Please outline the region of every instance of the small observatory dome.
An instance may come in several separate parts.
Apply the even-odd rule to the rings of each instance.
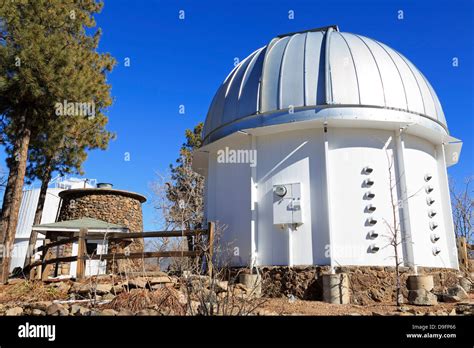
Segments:
[[[337,25],[303,32],[286,34],[275,38],[267,45],[255,51],[234,68],[216,93],[205,122],[204,134],[205,144],[214,141],[237,130],[251,127],[270,125],[311,118],[328,117],[340,115],[340,111],[333,113],[327,109],[333,107],[363,107],[371,109],[383,109],[404,111],[406,119],[413,115],[418,115],[433,121],[443,128],[447,129],[445,117],[436,93],[422,73],[404,56],[388,46],[375,40],[356,34],[339,32]],[[388,121],[400,119],[400,115],[390,114],[383,120]],[[298,114],[312,109],[310,114]],[[289,108],[294,113],[288,114]]]
[[[222,232],[220,239],[221,249],[231,248],[231,263],[236,266],[309,265],[370,266],[393,266],[396,253],[404,266],[458,268],[457,254],[451,210],[446,167],[457,163],[462,143],[449,135],[445,117],[437,95],[425,76],[403,55],[382,43],[357,34],[339,32],[337,25],[278,36],[267,45],[255,51],[232,70],[218,90],[211,104],[205,123],[202,148],[194,154],[193,168],[206,177],[205,196],[205,215],[208,221],[216,221]],[[397,221],[401,241],[396,251],[389,243],[394,227],[392,221]]]

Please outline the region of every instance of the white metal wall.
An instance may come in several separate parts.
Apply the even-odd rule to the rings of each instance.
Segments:
[[[397,148],[396,132],[391,130],[330,128],[326,135],[329,143],[328,162],[328,185],[325,180],[324,132],[320,127],[255,136],[254,145],[257,150],[256,180],[257,184],[257,223],[255,227],[257,259],[258,265],[320,265],[329,264],[329,229],[331,228],[333,261],[334,265],[394,265],[394,249],[390,245],[391,232],[387,225],[394,225],[390,194],[389,167],[392,160],[392,182],[400,186],[393,190],[394,200],[399,200],[401,189],[400,175],[406,180],[409,198],[407,206],[413,244],[399,246],[398,253],[406,265],[413,265],[409,249],[413,250],[414,264],[421,266],[456,268],[457,264],[454,239],[447,187],[446,170],[442,153],[437,153],[434,145],[415,136],[403,135],[403,148]],[[238,246],[238,253],[232,256],[232,264],[246,266],[250,264],[252,223],[251,200],[251,183],[252,171],[249,164],[218,163],[215,148],[210,155],[207,183],[207,219],[216,221],[225,228],[221,244],[229,251]],[[290,263],[289,230],[273,224],[273,185],[301,183],[302,195],[303,224],[292,232],[292,259]],[[432,208],[438,212],[434,220],[439,224],[435,232],[442,237],[436,244],[443,251],[437,256],[433,256],[428,213],[424,176],[428,172],[434,176],[430,183],[435,189],[431,195],[436,201]],[[226,142],[224,146],[235,149],[251,149],[251,136],[242,135]],[[371,188],[363,187],[363,181],[369,177],[375,181]],[[362,173],[364,166],[371,166],[374,170],[369,176]],[[363,198],[368,190],[376,194],[372,200]],[[373,226],[368,225],[367,220],[372,215],[378,222]],[[369,238],[368,233],[373,230],[379,234],[375,239]],[[372,214],[365,209],[370,204],[377,208]],[[380,248],[377,252],[369,252],[372,244]],[[402,220],[401,236],[405,237],[405,227]],[[326,206],[328,193],[331,207]],[[399,157],[403,159],[402,163],[396,162]]]
[[[12,254],[12,258],[10,266],[10,272],[16,267],[23,267],[26,255],[30,234],[39,197],[40,189],[33,189],[31,190],[24,190],[20,207],[19,218]],[[41,223],[50,223],[55,222],[56,217],[60,201],[58,194],[63,189],[53,188],[48,189],[42,216]],[[42,245],[41,240],[45,237],[39,233],[37,246]]]
[[[384,131],[356,129],[329,129],[329,173],[330,185],[332,238],[334,259],[334,265],[395,265],[394,250],[390,245],[392,235],[388,226],[393,226],[393,217],[390,194],[389,163],[393,162],[394,132]],[[364,180],[370,177],[375,183],[369,188],[363,186]],[[370,226],[366,220],[372,216],[378,221],[374,226]],[[369,175],[361,173],[366,166],[373,168],[373,172]],[[373,243],[380,248],[376,253],[370,252],[369,248]],[[372,230],[378,233],[378,237],[370,239],[367,234]],[[370,204],[377,208],[372,214],[365,209]],[[375,194],[374,199],[368,199],[365,195],[369,190]],[[396,180],[395,166],[392,166],[392,179]],[[394,200],[398,199],[395,187],[394,192]]]
[[[448,229],[445,219],[451,219],[449,209],[443,206],[443,202],[449,202],[449,195],[443,195],[442,189],[443,185],[447,185],[444,177],[440,175],[438,160],[439,157],[436,151],[435,146],[424,140],[414,136],[406,135],[404,140],[405,144],[405,163],[408,195],[410,196],[408,203],[410,211],[414,251],[415,249],[414,258],[415,265],[422,266],[456,268],[457,264],[455,259],[453,260],[451,255],[451,251],[448,246],[450,242],[454,237],[453,231]],[[433,244],[429,237],[434,233],[438,234],[441,238]],[[435,222],[439,225],[434,231],[430,230],[430,222]],[[431,197],[436,201],[429,207],[427,203],[427,197]],[[428,217],[428,213],[431,209],[435,210],[437,214],[432,218]],[[436,257],[433,253],[433,247],[439,247],[441,251]],[[425,190],[426,185],[431,185],[434,190],[428,194]],[[426,182],[424,177],[426,173],[432,175],[432,179]],[[446,172],[445,166],[443,171]]]
[[[324,171],[322,133],[322,129],[314,129],[310,130],[286,132],[258,137],[257,143],[258,155],[257,175],[258,189],[258,264],[263,265],[286,265],[290,264],[289,255],[289,233],[292,233],[292,258],[291,263],[295,265],[324,264],[328,262],[324,255],[325,246],[328,242],[327,237],[327,224],[323,199],[322,180],[322,175]],[[290,183],[301,183],[301,206],[304,223],[295,230],[289,231],[287,227],[282,228],[278,225],[273,225],[273,185]]]
[[[207,205],[206,205],[208,221],[216,221],[220,242],[220,248],[216,252],[220,254],[220,261],[234,265],[249,265],[251,254],[251,240],[250,236],[251,220],[251,168],[248,163],[217,163],[217,149],[210,154],[209,169],[207,181],[206,185],[207,189]],[[250,142],[250,137],[242,136],[242,137],[225,145],[231,149],[249,149],[251,145]]]

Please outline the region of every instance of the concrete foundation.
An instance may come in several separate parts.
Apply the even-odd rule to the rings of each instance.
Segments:
[[[434,286],[434,282],[433,277],[432,275],[410,275],[407,279],[407,286],[408,290],[418,290],[425,289],[423,290],[429,291],[433,290]]]
[[[337,274],[328,274],[322,275],[323,285],[323,301],[326,302],[336,304],[346,304],[350,303],[350,297],[349,278],[348,274],[342,273]]]
[[[239,283],[244,284],[247,289],[251,290],[252,295],[256,297],[260,297],[262,292],[262,283],[261,278],[259,275],[255,274],[245,274],[241,273],[243,274],[239,274]]]
[[[409,275],[407,278],[408,302],[413,305],[437,305],[437,296],[430,292],[434,289],[434,281],[432,275]]]

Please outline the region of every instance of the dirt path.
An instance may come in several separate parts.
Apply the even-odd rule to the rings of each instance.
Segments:
[[[343,315],[427,315],[429,312],[432,315],[454,315],[453,311],[456,307],[456,304],[446,303],[439,304],[435,306],[420,306],[402,305],[406,312],[398,312],[394,304],[383,303],[363,306],[350,304],[342,305],[331,304],[319,301],[312,301],[296,300],[292,302],[285,298],[269,299],[262,307],[263,310],[261,314],[272,315],[328,315],[332,316]]]

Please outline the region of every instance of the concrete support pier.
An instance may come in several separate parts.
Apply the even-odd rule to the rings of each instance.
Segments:
[[[336,304],[346,304],[350,303],[350,297],[349,278],[348,274],[344,273],[340,273],[338,274],[328,274],[322,275],[323,285],[323,301],[326,302]]]
[[[255,297],[259,297],[261,296],[262,288],[262,284],[261,277],[257,274],[246,274],[242,273],[240,274],[239,275],[239,283],[243,284],[246,288],[250,290],[250,294]]]
[[[434,288],[434,284],[433,277],[432,275],[410,275],[407,279],[407,286],[408,290],[419,290],[423,289],[429,292],[430,291]]]

